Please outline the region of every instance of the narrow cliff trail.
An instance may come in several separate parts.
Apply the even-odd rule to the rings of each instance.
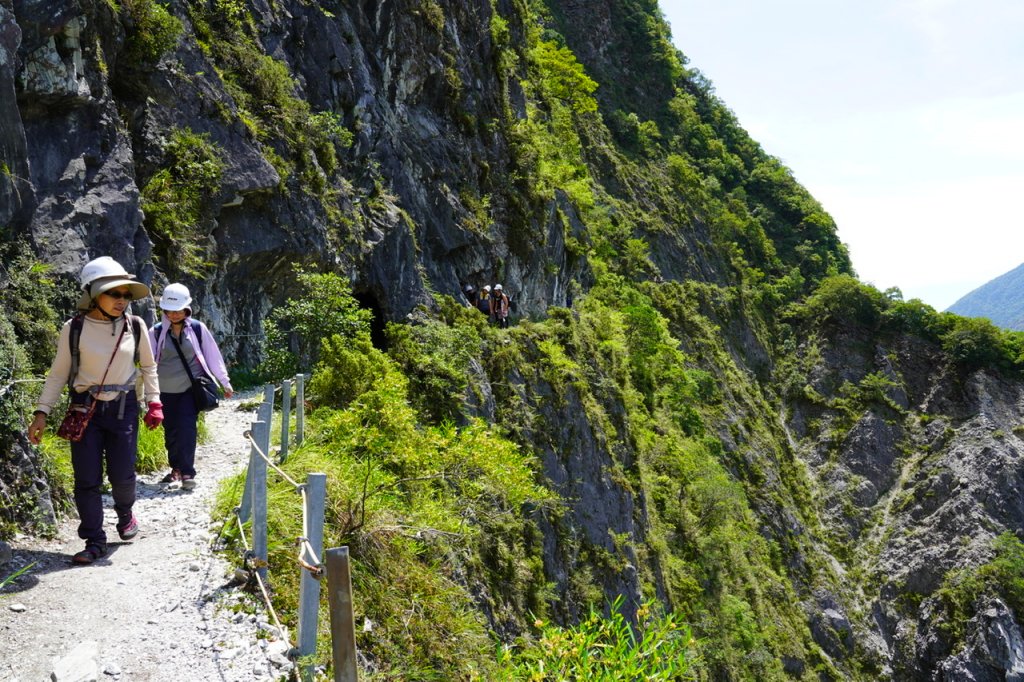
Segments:
[[[264,609],[232,582],[233,568],[210,548],[222,524],[211,518],[210,509],[219,481],[243,469],[250,449],[243,435],[254,415],[239,409],[241,402],[236,396],[206,416],[210,440],[197,449],[197,487],[192,491],[173,490],[159,481],[165,471],[139,477],[136,511],[142,531],[130,542],[117,540],[111,498],[104,498],[110,552],[91,566],[73,566],[69,557],[81,548],[76,518],[66,519],[54,540],[18,536],[12,543],[15,559],[3,567],[1,577],[32,563],[26,574],[0,590],[0,679],[9,682],[106,679],[140,682],[179,682],[183,680],[234,682],[279,679],[292,668],[285,655],[290,645],[280,638],[270,638],[275,629],[268,624]]]

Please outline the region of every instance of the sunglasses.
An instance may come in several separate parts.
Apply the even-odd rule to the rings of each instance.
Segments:
[[[130,292],[111,291],[103,292],[103,294],[114,299],[123,299],[127,301],[133,300],[133,294],[129,291]]]

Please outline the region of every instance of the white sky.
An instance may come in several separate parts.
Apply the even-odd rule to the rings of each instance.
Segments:
[[[781,159],[834,218],[860,278],[882,289],[897,285],[906,299],[919,298],[941,311],[972,290],[1024,262],[1024,10],[1024,0],[659,0],[677,46],[714,85],[716,93],[765,151]]]

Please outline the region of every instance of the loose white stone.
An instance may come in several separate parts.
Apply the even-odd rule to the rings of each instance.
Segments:
[[[79,644],[70,652],[62,658],[55,660],[53,669],[50,678],[53,682],[98,682],[99,676],[99,671],[97,659],[98,653],[98,644],[94,641],[84,641]]]

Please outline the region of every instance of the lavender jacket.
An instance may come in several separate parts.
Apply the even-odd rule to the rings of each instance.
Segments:
[[[225,390],[233,391],[225,363],[218,346],[210,331],[202,322],[195,320],[190,315],[185,318],[184,334],[191,344],[200,363],[207,375],[213,377],[217,384]],[[167,335],[171,326],[171,322],[167,316],[163,314],[158,335],[155,328],[148,330],[155,359],[159,361]],[[193,321],[200,327],[201,341],[196,339],[192,326]]]

